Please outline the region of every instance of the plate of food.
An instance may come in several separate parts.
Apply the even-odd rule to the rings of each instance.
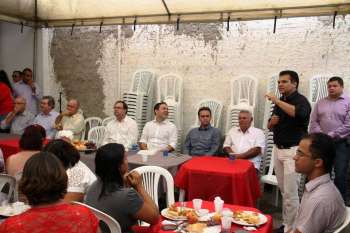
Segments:
[[[9,217],[14,216],[20,214],[24,212],[30,208],[30,206],[25,204],[26,203],[20,202],[17,202],[13,203],[5,205],[1,205],[0,208],[0,215],[2,216]]]
[[[83,141],[75,140],[77,141],[73,141],[73,144],[75,148],[79,151],[93,151],[97,149],[95,143],[88,141]]]
[[[166,218],[171,220],[180,221],[188,220],[190,222],[194,223],[198,221],[198,216],[195,211],[194,209],[185,207],[178,207],[174,205],[172,205],[168,208],[164,209],[161,211],[161,215]]]
[[[232,221],[236,224],[246,226],[258,226],[266,223],[267,221],[267,217],[264,215],[263,214],[252,211],[235,211],[233,215],[233,219]]]

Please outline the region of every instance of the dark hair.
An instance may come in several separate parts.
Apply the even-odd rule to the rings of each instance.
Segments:
[[[14,73],[12,74],[17,73],[18,73],[20,76],[22,72],[18,70],[16,70],[12,72]]]
[[[333,162],[336,154],[335,146],[332,138],[329,136],[325,134],[321,133],[310,133],[312,134],[303,135],[302,140],[310,140],[311,142],[309,149],[310,152],[313,159],[322,159],[323,161],[325,171],[329,173],[332,171]]]
[[[22,150],[41,150],[43,145],[43,141],[46,137],[46,132],[44,128],[40,125],[36,124],[35,125],[31,125],[25,128],[24,132],[21,136],[20,140],[19,141],[19,145]]]
[[[123,105],[123,109],[125,109],[127,114],[128,110],[128,106],[124,101],[120,100],[119,100],[117,101],[116,101],[114,105],[119,104],[117,103],[121,103]]]
[[[54,203],[63,198],[67,191],[67,183],[68,178],[66,172],[63,167],[59,160],[52,154],[47,152],[41,152],[34,155],[25,163],[23,171],[22,176],[19,182],[19,188],[20,192],[24,194],[28,200],[30,205],[49,204]]]
[[[99,148],[96,153],[95,162],[95,172],[102,182],[102,188],[99,197],[100,198],[103,196],[115,191],[123,186],[123,178],[120,169],[123,163],[125,154],[125,150],[123,145],[115,143],[109,143]]]
[[[50,141],[43,149],[43,151],[45,151],[53,153],[62,163],[65,169],[67,169],[74,166],[80,159],[80,154],[76,148],[71,144],[61,139],[57,139]]]
[[[210,113],[210,117],[212,115],[211,110],[209,107],[201,107],[200,109],[199,107],[198,114],[198,118],[200,116],[200,112],[203,111],[208,111]]]
[[[334,76],[330,78],[327,82],[328,85],[330,82],[334,82],[335,81],[339,83],[342,88],[344,85],[343,79],[342,78],[337,76]]]
[[[296,89],[298,89],[299,83],[299,77],[297,73],[297,72],[290,70],[283,70],[285,71],[281,71],[279,74],[279,76],[289,75],[288,76],[290,77],[290,81],[293,83],[296,83]]]
[[[53,109],[55,106],[55,101],[53,97],[51,96],[44,96],[43,95],[42,100],[47,99],[48,101],[48,105]]]
[[[32,74],[32,70],[30,68],[26,68],[21,72],[24,73],[27,71],[31,72]]]
[[[155,115],[155,111],[158,110],[159,110],[160,106],[163,104],[167,105],[167,103],[162,101],[163,102],[159,102],[155,104],[154,109],[154,113]]]
[[[10,89],[12,93],[13,89],[7,74],[4,70],[0,70],[0,82],[5,83],[3,84],[7,85]]]

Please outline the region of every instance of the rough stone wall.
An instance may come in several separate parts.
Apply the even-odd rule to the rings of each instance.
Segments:
[[[98,33],[99,28],[91,27],[74,30],[73,36],[70,36],[70,29],[55,29],[50,52],[54,62],[54,69],[57,79],[62,85],[68,97],[76,97],[81,100],[83,109],[87,116],[103,116],[112,112],[111,107],[115,99],[130,88],[132,74],[139,69],[153,69],[158,77],[169,72],[176,73],[184,78],[184,118],[183,133],[194,123],[196,117],[195,106],[201,99],[212,98],[222,101],[225,105],[222,119],[223,127],[226,121],[226,111],[230,101],[230,81],[233,77],[241,75],[252,75],[259,80],[257,107],[255,111],[255,125],[261,128],[265,101],[264,96],[266,89],[266,80],[273,75],[284,69],[294,69],[300,74],[300,90],[303,94],[308,95],[308,78],[318,74],[330,74],[342,76],[350,76],[350,17],[338,16],[335,29],[332,28],[332,17],[291,18],[278,20],[276,33],[272,34],[273,20],[266,20],[243,22],[230,22],[230,31],[226,31],[226,23],[206,24],[181,24],[177,32],[175,25],[148,25],[138,26],[134,32],[131,26],[104,27],[102,34]]]

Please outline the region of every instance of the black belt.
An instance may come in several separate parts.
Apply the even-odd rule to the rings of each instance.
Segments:
[[[279,149],[289,149],[294,146],[297,146],[295,145],[288,146],[282,145],[277,145],[276,143],[276,147]]]

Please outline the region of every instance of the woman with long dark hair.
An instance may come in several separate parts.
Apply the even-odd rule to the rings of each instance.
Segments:
[[[12,111],[14,107],[14,103],[12,94],[13,90],[7,74],[4,70],[0,70],[0,121],[1,121]]]
[[[128,163],[126,153],[123,145],[115,143],[110,143],[100,147],[97,151],[95,161],[96,173],[98,180],[92,184],[87,193],[85,201],[88,204],[108,214],[117,220],[121,226],[123,232],[132,232],[131,227],[132,225],[136,224],[137,220],[141,220],[153,224],[157,223],[159,216],[158,207],[147,193],[142,185],[141,175],[136,172],[128,173]],[[104,231],[103,225],[101,228]]]

